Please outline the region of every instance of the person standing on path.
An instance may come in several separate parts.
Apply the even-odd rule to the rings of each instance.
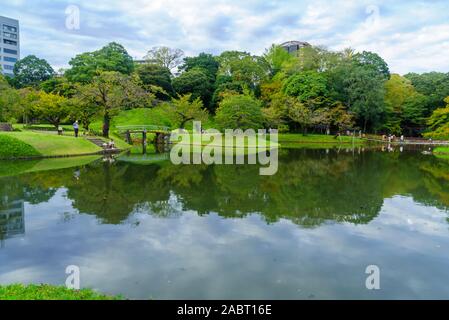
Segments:
[[[79,126],[78,121],[75,121],[75,123],[73,125],[74,130],[75,134],[76,139],[78,136],[79,130]]]

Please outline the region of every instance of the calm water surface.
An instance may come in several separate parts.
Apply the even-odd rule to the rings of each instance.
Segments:
[[[99,161],[76,167],[0,178],[0,283],[47,283],[63,285],[66,278],[65,269],[69,264],[81,267],[81,285],[110,294],[122,294],[130,298],[176,299],[308,299],[449,298],[449,161],[415,152],[392,153],[354,150],[281,150],[278,175],[270,177],[259,176],[258,166],[175,166],[166,161],[143,165],[125,161],[107,162]],[[365,286],[367,265],[378,265],[381,272],[381,291],[368,291]],[[20,164],[2,162],[3,172]]]

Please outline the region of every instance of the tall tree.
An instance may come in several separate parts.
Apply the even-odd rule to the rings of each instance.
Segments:
[[[137,73],[145,86],[153,86],[160,87],[163,91],[156,92],[156,97],[162,100],[166,100],[174,95],[174,90],[172,84],[172,75],[169,69],[156,64],[146,64],[140,65],[137,69]]]
[[[216,58],[213,55],[205,53],[201,53],[197,56],[193,57],[188,57],[184,58],[184,62],[180,69],[184,71],[189,71],[193,69],[200,69],[209,75],[214,79],[216,78],[220,65]]]
[[[17,62],[14,67],[14,77],[12,80],[16,87],[20,88],[27,87],[37,87],[40,83],[49,79],[54,76],[55,73],[53,69],[50,65],[45,59],[41,59],[33,55],[30,55],[22,59]]]
[[[148,106],[148,102],[152,97],[142,89],[133,77],[124,75],[117,72],[101,72],[98,76],[94,77],[92,83],[80,87],[78,95],[78,98],[83,100],[87,104],[96,106],[99,114],[103,117],[103,136],[109,137],[110,124],[112,116],[116,114],[121,110],[137,107],[143,107]]]
[[[106,71],[113,71],[128,75],[132,73],[134,69],[134,63],[132,58],[123,46],[117,43],[113,42],[98,50],[93,52],[82,53],[69,61],[70,69],[66,70],[65,75],[71,82],[87,83],[91,82],[93,78],[101,72]]]
[[[70,112],[67,99],[61,96],[54,94],[41,91],[38,96],[38,100],[34,104],[32,108],[33,110],[33,114],[55,126],[57,130],[62,121],[66,119]]]
[[[158,65],[172,70],[177,67],[182,63],[182,59],[185,53],[180,49],[175,49],[164,46],[160,47],[154,47],[150,50],[148,52],[145,58],[149,63],[157,64]]]
[[[184,95],[177,99],[174,99],[170,102],[165,104],[164,107],[166,111],[170,118],[172,118],[172,123],[176,124],[179,128],[183,129],[187,123],[187,122],[195,120],[196,121],[206,121],[208,118],[208,112],[204,107],[202,102],[199,98],[195,98],[192,102],[191,95]]]
[[[251,96],[245,95],[229,95],[223,99],[217,110],[215,120],[220,129],[224,130],[227,129],[240,129],[244,130],[249,129],[256,129],[263,128],[264,118],[259,102]]]
[[[203,69],[199,68],[195,68],[181,74],[181,75],[173,80],[173,86],[176,92],[181,95],[191,94],[192,101],[198,98],[200,98],[205,106],[209,108],[214,86],[214,81]]]
[[[431,72],[422,74],[412,73],[406,74],[405,77],[410,80],[418,92],[426,96],[428,100],[427,103],[427,114],[428,116],[437,108],[446,106],[444,100],[449,94],[449,73]]]

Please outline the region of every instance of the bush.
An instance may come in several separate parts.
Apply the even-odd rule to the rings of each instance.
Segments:
[[[242,95],[232,95],[224,98],[217,110],[215,120],[220,129],[240,129],[244,130],[249,129],[258,129],[263,128],[264,118],[259,102],[250,96]]]
[[[0,286],[0,300],[118,300],[122,297],[111,297],[96,293],[96,292],[89,289],[77,290],[71,290],[64,287],[59,287],[48,285],[30,285],[26,286],[21,284],[14,284],[7,286]]]
[[[0,158],[13,158],[26,157],[39,156],[40,154],[34,147],[17,139],[4,134],[0,134]]]

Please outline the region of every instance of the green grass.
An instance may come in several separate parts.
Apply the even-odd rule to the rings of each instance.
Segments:
[[[266,146],[275,148],[280,146],[279,144],[265,139],[257,135],[255,141],[250,141],[246,138],[242,141],[245,143],[241,146],[236,146],[237,140],[232,137],[228,137],[224,134],[220,135],[204,133],[205,134],[197,134],[189,133],[190,139],[190,145],[213,146],[233,146],[233,148],[256,148],[261,146],[261,141],[265,141],[264,142]],[[172,142],[180,141],[179,143],[185,144],[186,141],[189,141],[185,134],[179,134],[179,140],[173,140]]]
[[[108,296],[101,294],[89,289],[75,290],[71,290],[64,287],[45,285],[32,285],[12,284],[14,285],[0,286],[0,300],[122,300],[123,298],[119,296]]]
[[[38,156],[42,154],[30,144],[19,139],[15,137],[10,134],[0,134],[0,158],[12,158],[29,157]]]
[[[438,147],[434,149],[434,153],[436,154],[449,155],[449,147]]]
[[[278,139],[280,143],[286,142],[291,143],[315,143],[313,144],[320,143],[325,144],[329,143],[330,144],[351,143],[355,142],[356,143],[363,143],[363,140],[359,138],[355,138],[347,136],[341,136],[336,138],[332,135],[325,135],[311,134],[307,135],[291,133],[283,133],[278,135]]]
[[[52,134],[29,132],[10,132],[6,133],[2,133],[1,136],[5,136],[19,140],[33,147],[40,155],[47,156],[58,156],[79,155],[100,152],[101,148],[82,138],[77,138],[64,136],[60,136]]]

